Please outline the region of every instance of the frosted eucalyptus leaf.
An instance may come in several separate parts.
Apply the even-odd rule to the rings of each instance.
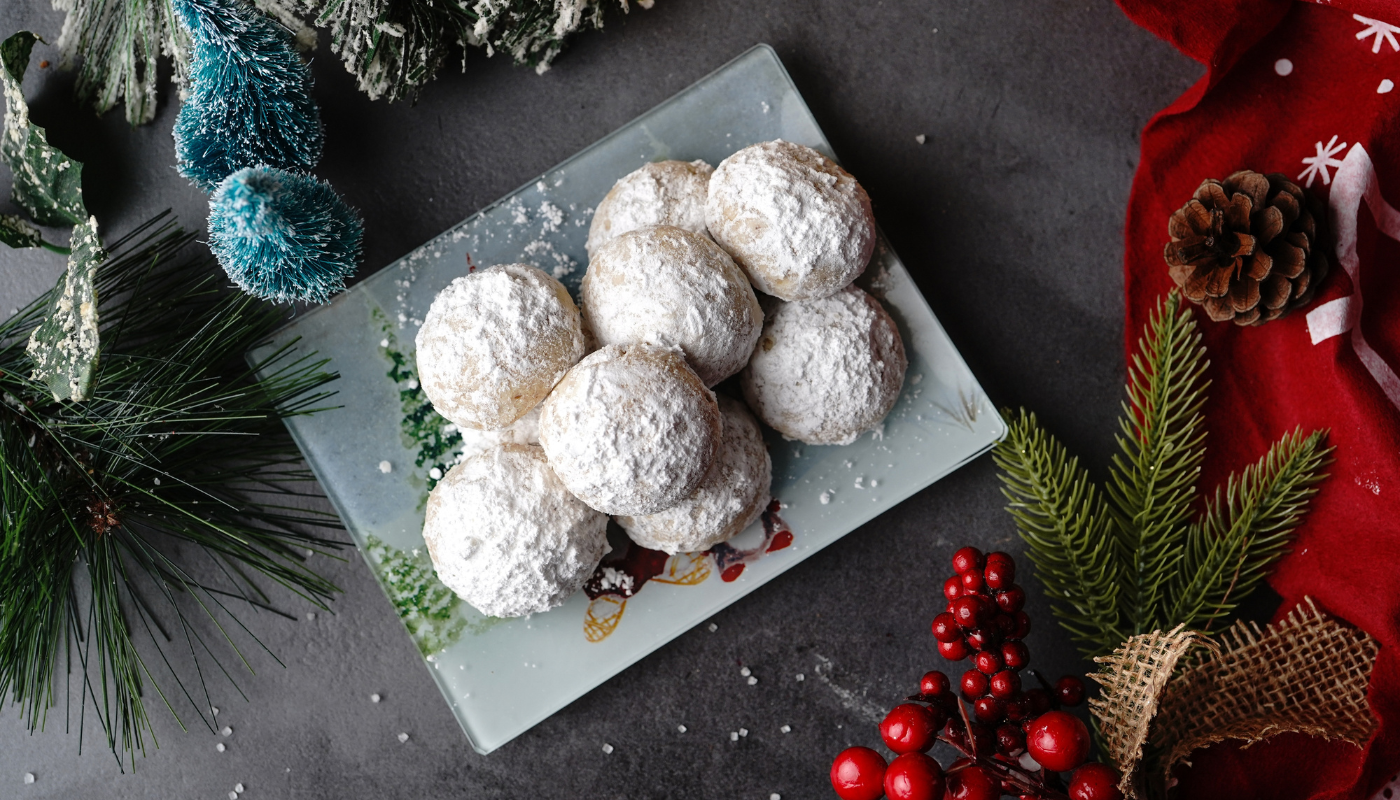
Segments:
[[[12,199],[40,225],[66,226],[80,224],[88,216],[82,199],[81,178],[82,164],[69,158],[47,142],[45,131],[30,122],[28,109],[21,88],[32,48],[38,37],[29,31],[20,31],[0,43],[0,81],[3,85],[6,108],[3,136],[0,140],[0,157],[10,168],[13,174]]]
[[[100,352],[96,292],[94,280],[98,266],[108,257],[98,237],[96,217],[89,217],[88,221],[74,228],[70,245],[71,249],[67,270],[61,279],[45,319],[33,332],[28,342],[27,351],[35,366],[31,377],[46,384],[56,400],[82,401],[90,397]]]
[[[0,215],[0,241],[12,248],[42,247],[43,241],[40,231],[18,216],[12,215]]]

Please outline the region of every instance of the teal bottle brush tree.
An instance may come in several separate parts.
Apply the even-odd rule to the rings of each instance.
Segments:
[[[295,50],[292,33],[239,0],[175,0],[173,5],[192,42],[189,96],[178,117],[174,131],[179,172],[211,195],[209,227],[211,249],[230,278],[247,293],[267,300],[326,302],[358,268],[364,227],[357,214],[325,183],[310,175],[321,155],[324,138],[318,110],[310,95],[311,78],[307,67]]]

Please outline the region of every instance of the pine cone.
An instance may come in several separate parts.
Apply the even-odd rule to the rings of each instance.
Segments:
[[[1222,180],[1206,179],[1189,202],[1171,216],[1168,227],[1172,241],[1164,248],[1170,274],[1188,299],[1203,306],[1213,321],[1233,320],[1237,325],[1257,325],[1277,318],[1309,302],[1328,271],[1328,263],[1317,246],[1317,221],[1300,187],[1279,174],[1264,175],[1243,169]]]

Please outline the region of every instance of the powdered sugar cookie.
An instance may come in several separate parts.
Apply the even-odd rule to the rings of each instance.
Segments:
[[[763,421],[787,437],[811,444],[848,444],[883,420],[898,399],[908,362],[896,324],[877,300],[853,285],[828,298],[779,304],[769,315],[750,362],[741,375],[745,399]]]
[[[700,160],[689,162],[671,160],[647,164],[617,181],[595,210],[590,227],[586,248],[590,255],[601,245],[626,232],[651,225],[668,225],[682,228],[701,235],[706,235],[705,209],[709,181],[714,169],[707,163]]]
[[[746,276],[726,253],[705,236],[672,226],[651,226],[624,233],[594,251],[579,291],[585,325],[600,346],[643,342],[681,348],[690,366],[709,387],[738,372],[746,363],[762,327],[763,313]]]
[[[437,412],[460,427],[490,430],[506,427],[536,406],[585,352],[578,309],[561,283],[538,269],[521,263],[491,267],[456,279],[436,296],[418,333],[416,358],[422,387]]]
[[[470,605],[488,616],[514,617],[543,612],[560,605],[583,585],[608,550],[606,535],[607,518],[570,494],[548,465],[541,447],[503,443],[453,467],[434,488],[428,499],[423,537],[440,581]]]
[[[868,194],[850,174],[811,148],[778,140],[746,147],[722,161],[711,179],[706,208],[707,227],[714,240],[733,256],[759,290],[788,301],[828,297],[851,283],[865,269],[873,251],[876,231]]]

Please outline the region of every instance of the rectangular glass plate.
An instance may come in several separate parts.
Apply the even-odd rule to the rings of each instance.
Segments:
[[[529,618],[506,620],[483,617],[436,581],[421,538],[423,509],[429,489],[455,460],[458,436],[428,405],[416,381],[412,346],[418,325],[438,290],[475,267],[523,261],[553,272],[575,293],[586,263],[585,242],[592,209],[618,179],[648,161],[704,159],[714,165],[748,144],[780,138],[835,155],[773,50],[760,44],[692,86],[275,334],[270,343],[248,354],[255,362],[293,340],[297,352],[319,351],[340,374],[336,410],[288,420],[292,434],[426,660],[428,667],[474,748],[487,754],[670,640],[985,451],[1004,435],[1006,428],[894,252],[882,240],[861,284],[884,301],[901,328],[910,362],[902,397],[881,428],[848,446],[806,446],[767,432],[774,465],[773,493],[783,508],[716,551],[658,559],[632,552],[633,593],[578,594],[558,609]],[[614,559],[626,549],[626,540],[614,537]]]

